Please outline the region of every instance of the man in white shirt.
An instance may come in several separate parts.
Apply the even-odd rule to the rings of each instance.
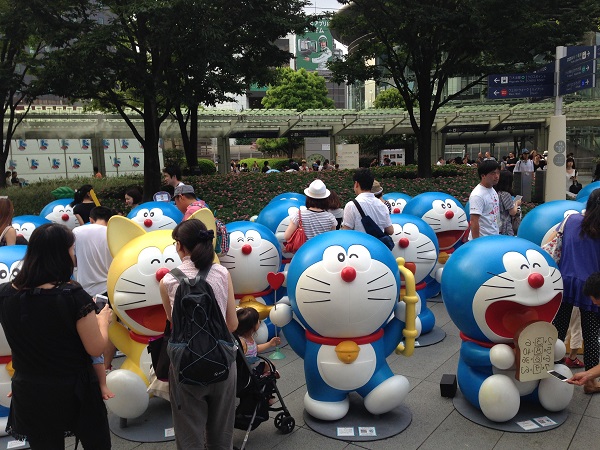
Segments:
[[[165,184],[174,188],[175,188],[184,184],[181,180],[182,176],[181,173],[181,169],[177,166],[173,165],[164,168],[162,172],[163,172],[163,180]]]
[[[494,160],[484,160],[478,167],[478,172],[481,181],[473,190],[469,198],[470,218],[470,225],[471,229],[469,239],[470,240],[483,236],[494,235],[499,235],[498,219],[499,209],[499,200],[498,195],[493,186],[498,183],[500,175],[500,168],[498,162]]]
[[[388,235],[393,234],[393,227],[388,209],[385,204],[375,197],[371,191],[374,181],[374,176],[368,168],[358,168],[353,176],[354,184],[354,191],[357,195],[356,200],[360,205],[363,210],[365,215],[370,216],[373,221]],[[351,201],[345,205],[342,225],[341,229],[346,229],[366,232],[361,220],[361,216],[354,203]]]

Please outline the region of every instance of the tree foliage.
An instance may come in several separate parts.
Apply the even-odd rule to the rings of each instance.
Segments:
[[[46,79],[55,94],[74,99],[95,99],[102,107],[115,110],[121,115],[144,148],[144,194],[148,198],[160,188],[161,177],[158,154],[159,127],[172,112],[179,122],[190,166],[196,166],[196,143],[194,115],[200,105],[214,105],[230,99],[231,95],[243,93],[254,82],[265,84],[273,78],[269,68],[289,60],[290,55],[275,46],[276,39],[306,29],[311,22],[303,10],[305,0],[280,0],[221,2],[202,0],[104,0],[100,2],[88,0],[90,9],[80,16],[101,18],[53,52],[52,64]],[[132,119],[137,114],[143,119],[143,129],[138,128]]]
[[[359,80],[389,80],[397,87],[406,104],[418,144],[419,176],[431,175],[431,131],[438,109],[463,91],[443,97],[449,77],[481,75],[464,88],[464,92],[490,73],[523,71],[531,69],[540,56],[551,59],[557,45],[575,44],[586,31],[593,29],[600,5],[595,0],[550,0],[542,3],[537,0],[454,0],[441,2],[437,0],[405,0],[392,2],[385,0],[337,0],[347,6],[333,16],[330,26],[341,41],[349,44],[349,53],[343,59],[330,63],[329,67],[334,73],[334,81],[352,83]]]
[[[386,108],[390,109],[395,108],[405,108],[405,102],[403,98],[397,88],[389,88],[385,90],[380,92],[376,97],[374,103],[374,108]]]

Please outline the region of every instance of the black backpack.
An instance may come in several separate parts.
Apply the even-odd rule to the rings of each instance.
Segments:
[[[172,330],[167,349],[173,368],[178,377],[179,382],[184,384],[201,385],[206,385],[226,380],[229,375],[229,369],[235,359],[237,347],[233,337],[229,331],[211,286],[205,281],[210,268],[200,273],[194,278],[189,278],[177,268],[170,272],[179,282],[175,297],[172,314]]]

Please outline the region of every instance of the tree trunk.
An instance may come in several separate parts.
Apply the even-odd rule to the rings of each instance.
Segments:
[[[154,194],[160,190],[161,184],[161,172],[158,148],[159,140],[159,132],[160,122],[155,102],[151,99],[145,99],[144,104],[144,130],[145,134],[144,139],[144,189],[143,200],[148,201],[152,200]]]
[[[192,105],[190,112],[190,125],[189,148],[185,149],[186,160],[189,168],[192,169],[198,167],[198,159],[197,154],[198,150],[198,105]]]

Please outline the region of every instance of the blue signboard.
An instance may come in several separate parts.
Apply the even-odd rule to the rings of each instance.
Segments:
[[[595,77],[592,73],[591,75],[565,83],[561,83],[559,87],[559,95],[564,95],[575,92],[581,90],[591,88],[595,86]]]
[[[586,89],[591,88],[595,86],[595,66],[596,48],[593,46],[575,46],[571,47],[567,47],[567,56],[560,59],[559,64],[560,69],[559,76],[559,84],[558,95],[564,95]]]
[[[541,73],[532,73],[510,74],[500,74],[488,76],[488,87],[508,86],[535,85],[554,84],[554,72],[543,72]]]
[[[534,85],[512,86],[492,88],[489,88],[487,98],[490,99],[523,98],[532,98],[549,97],[554,96],[554,84],[545,84],[543,85]]]

